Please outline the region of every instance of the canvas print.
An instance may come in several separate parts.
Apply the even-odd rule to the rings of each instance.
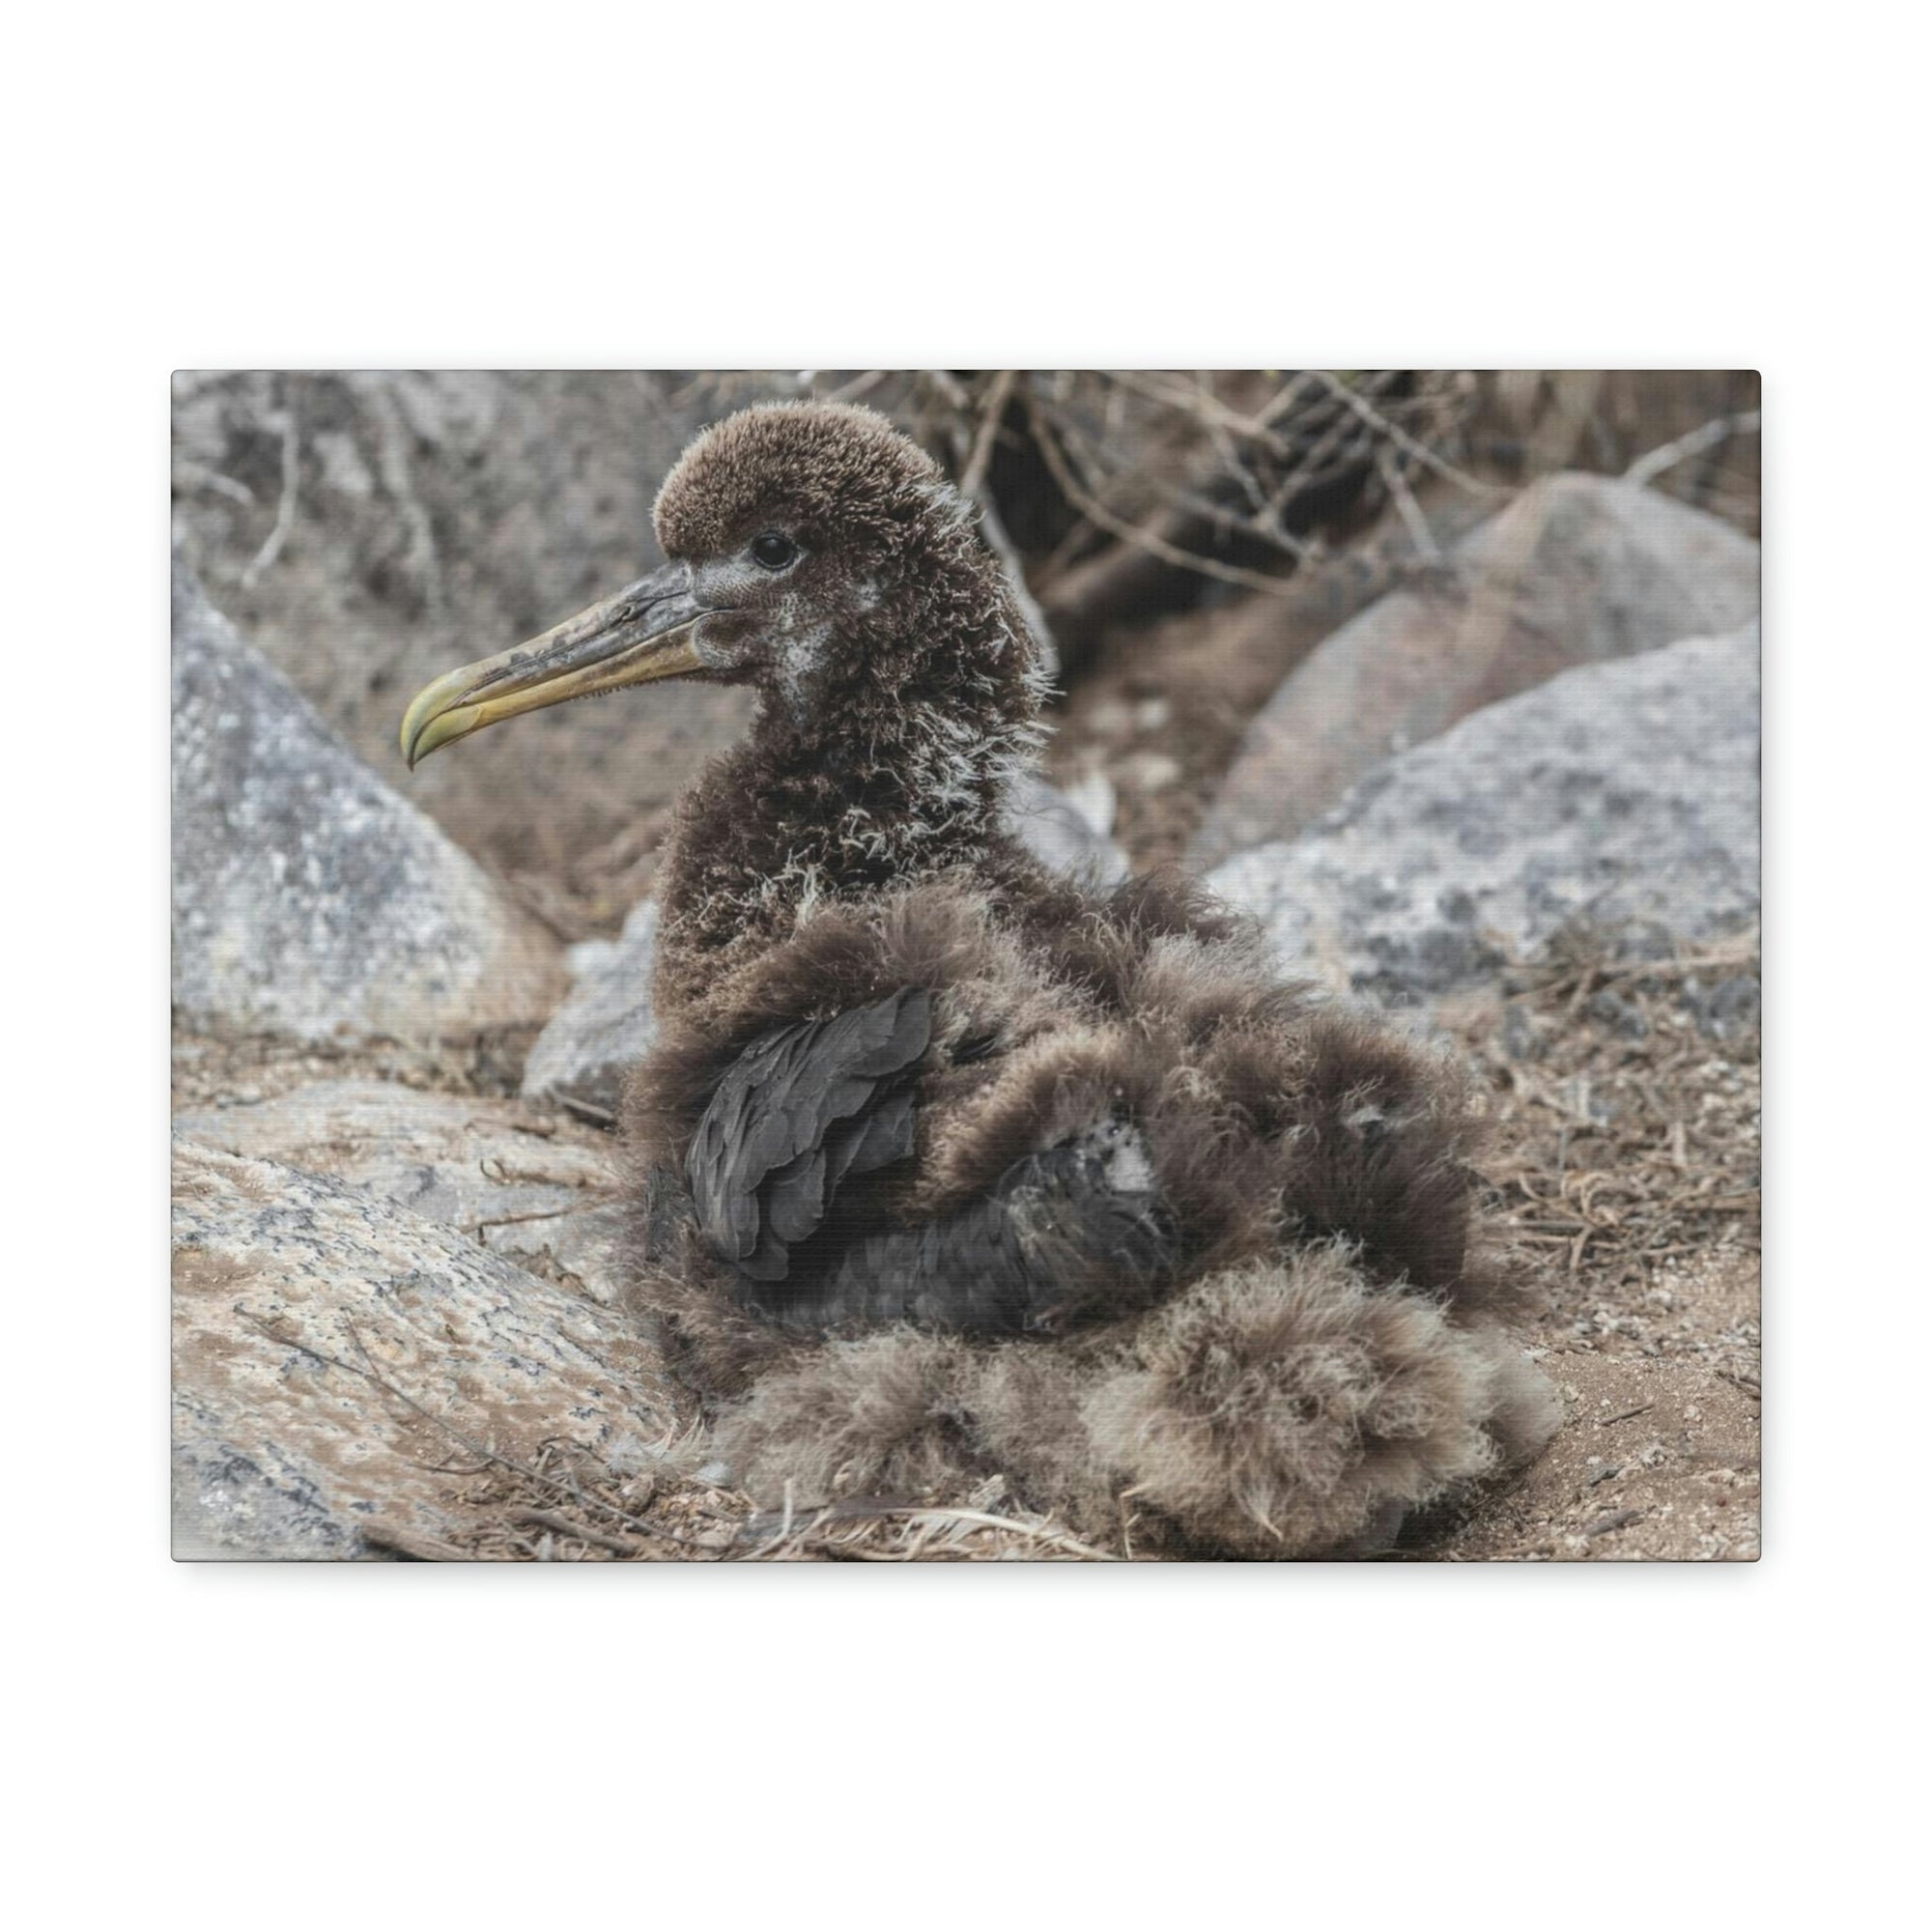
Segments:
[[[175,1551],[184,1558],[431,1561],[1722,1560],[1759,1553],[1759,382],[1747,370],[178,372],[172,394],[172,1390]]]

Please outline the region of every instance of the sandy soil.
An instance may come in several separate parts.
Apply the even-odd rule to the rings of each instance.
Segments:
[[[1759,1404],[1756,1379],[1697,1361],[1551,1351],[1542,1362],[1564,1394],[1569,1419],[1542,1459],[1518,1478],[1474,1500],[1454,1522],[1415,1541],[1414,1555],[1457,1560],[1754,1559],[1759,1552]],[[1704,1270],[1716,1301],[1747,1296],[1754,1311],[1756,1267],[1739,1263]]]

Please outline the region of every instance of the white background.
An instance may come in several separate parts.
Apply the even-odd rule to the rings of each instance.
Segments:
[[[1279,9],[239,6],[33,10],[8,27],[5,582],[7,1310],[10,1889],[27,1926],[691,1923],[1675,1925],[1894,1922],[1923,1826],[1924,1263],[1927,346],[1922,26],[1905,8],[1438,5]],[[164,1203],[166,374],[175,365],[768,365],[1754,366],[1764,370],[1767,563],[1768,1556],[1755,1568],[655,1568],[580,1572],[173,1566],[166,1555]]]

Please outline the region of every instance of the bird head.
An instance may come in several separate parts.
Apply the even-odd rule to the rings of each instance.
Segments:
[[[922,684],[948,685],[966,668],[939,661],[963,639],[980,639],[996,658],[1011,650],[1010,675],[1032,692],[1031,648],[994,564],[973,538],[969,510],[933,460],[873,412],[850,406],[804,403],[756,406],[709,428],[689,446],[661,488],[653,518],[667,565],[530,641],[441,676],[414,697],[402,724],[402,753],[412,767],[430,753],[520,712],[672,677],[756,686],[778,714],[798,717],[857,701],[863,710]]]

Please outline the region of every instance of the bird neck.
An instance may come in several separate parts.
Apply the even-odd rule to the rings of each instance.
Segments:
[[[840,657],[866,668],[844,688],[818,688],[804,701],[783,691],[764,691],[752,735],[709,768],[680,806],[662,886],[660,998],[701,987],[724,963],[720,954],[784,937],[818,901],[864,895],[984,860],[1006,844],[1000,811],[1011,779],[1037,751],[1042,685],[1030,638],[1002,590],[984,615],[990,637],[952,636],[926,652],[874,645]]]

